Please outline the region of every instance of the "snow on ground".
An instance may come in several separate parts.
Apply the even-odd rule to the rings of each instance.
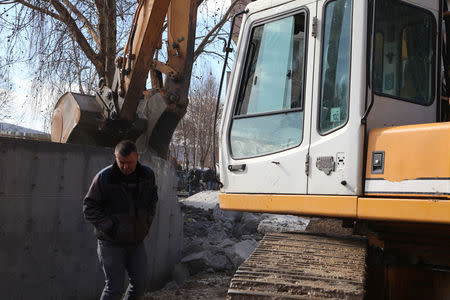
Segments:
[[[310,220],[309,218],[301,217],[292,215],[270,214],[252,214],[257,216],[260,218],[258,228],[258,232],[264,234],[270,232],[304,231],[308,225]],[[185,205],[205,210],[214,209],[218,205],[219,201],[218,197],[219,191],[203,191],[186,198],[179,201]]]
[[[305,231],[311,219],[308,218],[291,215],[268,214],[264,214],[262,219],[258,226],[258,232],[262,234],[273,232],[286,232],[301,231]]]
[[[214,191],[210,190],[212,191],[203,191],[195,194],[187,198],[179,200],[182,204],[198,208],[205,209],[203,210],[213,209],[219,202],[218,195],[218,191]]]

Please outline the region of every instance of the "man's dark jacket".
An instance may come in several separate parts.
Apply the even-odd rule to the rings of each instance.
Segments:
[[[197,169],[192,169],[189,173],[188,177],[189,183],[193,186],[199,186],[200,182],[200,179],[201,175],[199,170]]]
[[[146,237],[156,211],[156,204],[158,199],[154,173],[151,169],[138,163],[135,172],[130,175],[125,175],[121,172],[116,163],[99,172],[94,178],[89,190],[84,199],[83,204],[83,210],[86,220],[90,222],[94,225],[94,232],[98,239],[111,241],[120,244],[135,244],[140,242]]]

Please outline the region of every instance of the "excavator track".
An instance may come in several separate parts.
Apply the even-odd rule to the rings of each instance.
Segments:
[[[239,268],[231,281],[227,299],[363,299],[365,292],[366,258],[367,254],[367,242],[364,238],[352,237],[339,237],[302,233],[275,233],[266,235],[252,254]]]

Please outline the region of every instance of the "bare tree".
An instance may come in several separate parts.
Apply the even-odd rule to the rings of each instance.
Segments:
[[[234,11],[235,6],[239,4],[242,0],[230,0],[230,5],[224,5],[224,1],[210,1],[205,1],[205,5],[199,8],[201,14],[199,15],[207,18],[200,21],[198,32],[201,36],[198,36],[199,43],[194,53],[194,60],[198,58],[201,54],[212,55],[223,59],[224,55],[219,43],[212,43],[219,37],[227,36],[228,32],[224,28],[225,24]],[[214,2],[214,6],[210,4]]]
[[[22,0],[12,1],[0,1],[0,3],[7,4],[0,14],[0,25],[7,36],[6,54],[5,60],[11,65],[26,64],[33,72],[30,98],[34,100],[29,104],[34,106],[36,111],[42,110],[51,111],[55,100],[65,91],[77,91],[83,93],[91,93],[97,73],[100,77],[105,77],[111,80],[114,72],[114,62],[117,52],[116,40],[123,40],[126,35],[136,1],[128,0],[97,1],[39,0],[26,1]],[[117,18],[121,18],[121,22],[116,22]]]
[[[218,89],[217,84],[210,71],[208,75],[204,76],[197,80],[193,86],[191,98],[192,104],[191,106],[194,118],[198,120],[195,124],[195,128],[198,133],[197,137],[202,139],[197,142],[198,159],[201,167],[204,168],[205,166],[206,159],[212,151],[213,131],[214,115],[217,92]]]
[[[7,36],[6,55],[5,59],[9,64],[24,63],[34,70],[32,89],[33,93],[32,98],[36,107],[41,107],[43,103],[52,103],[44,109],[51,110],[54,102],[61,93],[67,91],[75,91],[83,93],[91,93],[98,78],[105,77],[107,86],[112,82],[115,68],[114,61],[116,57],[120,53],[128,35],[137,0],[0,0],[0,4],[5,4],[0,12],[0,26],[2,33]],[[215,53],[219,55],[217,51],[208,48],[220,34],[224,33],[220,30],[229,17],[232,8],[238,0],[232,0],[230,5],[218,0],[197,0],[198,6],[204,1],[204,7],[208,7],[208,3],[214,2],[217,8],[213,17],[204,21],[206,25],[199,26],[199,38],[195,52],[195,59],[202,53]]]
[[[9,117],[10,115],[9,106],[9,102],[11,98],[12,90],[9,79],[7,77],[7,73],[5,68],[0,68],[0,119],[4,119]],[[0,62],[1,64],[1,59]]]
[[[192,148],[191,140],[194,140],[194,137],[192,133],[189,129],[193,127],[190,119],[185,116],[179,123],[177,128],[174,133],[170,146],[171,151],[171,155],[175,157],[177,161],[181,161],[181,165],[182,165],[184,169],[188,169],[190,165],[195,158],[191,155],[193,147]],[[192,160],[189,158],[192,156]]]
[[[214,152],[212,148],[214,135],[217,139],[218,134],[213,135],[214,122],[219,122],[221,109],[219,112],[219,118],[215,121],[215,110],[218,85],[216,80],[210,68],[202,72],[204,76],[195,77],[191,83],[190,98],[190,103],[185,116],[178,126],[175,132],[172,140],[171,149],[177,149],[179,157],[183,159],[183,164],[186,169],[190,166],[203,168],[208,167],[212,167],[212,156]]]

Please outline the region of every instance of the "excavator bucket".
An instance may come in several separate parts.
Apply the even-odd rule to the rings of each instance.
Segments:
[[[51,142],[70,143],[75,143],[97,145],[104,145],[104,138],[101,138],[99,128],[104,122],[104,118],[102,112],[102,108],[95,99],[95,96],[85,95],[71,92],[67,92],[58,100],[53,113],[51,125]]]
[[[137,117],[135,121],[131,123],[125,120],[105,118],[106,113],[103,107],[95,96],[67,92],[60,98],[55,106],[51,126],[51,138],[52,142],[79,144],[86,144],[107,147],[114,147],[120,140],[129,139],[137,142],[140,151],[145,151],[149,146],[162,157],[165,157],[164,151],[167,151],[173,131],[180,120],[174,113],[165,112],[167,108],[166,99],[162,96],[157,94],[152,97],[146,97],[139,102],[138,108],[136,113]]]

